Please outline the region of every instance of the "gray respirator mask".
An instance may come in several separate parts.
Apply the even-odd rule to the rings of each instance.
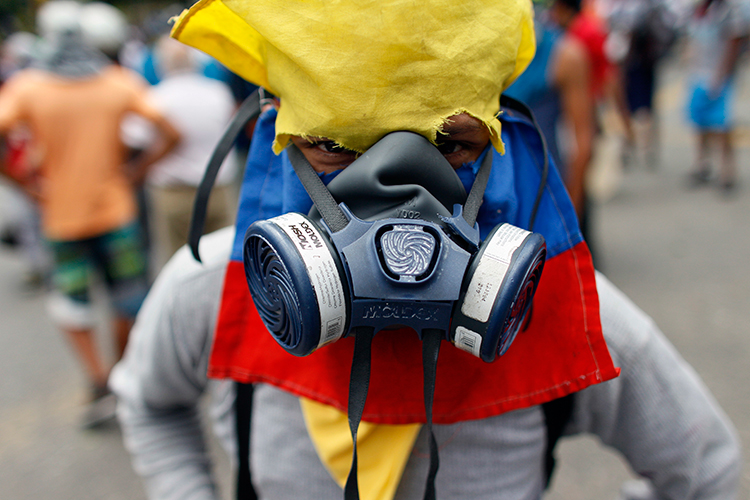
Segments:
[[[247,282],[257,310],[272,336],[286,351],[303,357],[323,346],[368,328],[374,333],[385,328],[406,327],[414,329],[422,339],[424,330],[439,330],[445,340],[489,363],[506,352],[525,320],[543,268],[546,252],[543,236],[505,223],[493,229],[485,241],[480,241],[479,225],[474,222],[485,186],[477,186],[469,198],[456,172],[435,146],[420,135],[409,132],[389,133],[325,186],[298,149],[292,145],[288,150],[293,166],[314,204],[309,214],[290,213],[253,223],[245,234],[243,255]]]
[[[309,214],[291,213],[255,222],[246,230],[242,252],[248,287],[260,317],[277,343],[292,355],[305,356],[326,345],[352,335],[355,341],[347,411],[354,449],[352,465],[343,494],[346,500],[358,500],[356,432],[364,410],[370,375],[372,338],[378,331],[405,327],[416,331],[422,341],[426,419],[430,440],[430,463],[424,499],[435,499],[435,479],[439,465],[437,445],[432,430],[432,411],[438,354],[443,339],[488,363],[506,352],[528,318],[547,254],[543,236],[509,224],[497,225],[482,242],[476,220],[489,177],[493,155],[488,151],[468,196],[456,172],[434,145],[422,136],[407,131],[388,134],[325,185],[301,152],[292,144],[287,149],[293,168],[314,204]],[[248,98],[217,148],[197,194],[189,242],[196,260],[210,189],[223,159],[239,129],[261,108]],[[532,226],[546,180],[547,155],[545,150],[545,167],[530,222]]]

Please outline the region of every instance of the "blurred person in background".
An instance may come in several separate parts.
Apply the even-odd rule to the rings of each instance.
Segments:
[[[122,64],[125,47],[131,36],[131,26],[123,12],[110,4],[95,1],[82,4],[79,21],[86,44],[95,48],[107,57],[114,68],[122,68],[125,75],[133,80],[133,84],[142,88],[143,93],[147,91],[149,84],[138,72]],[[146,198],[145,185],[141,184],[135,187],[135,192],[138,209],[138,223],[142,230],[142,238],[144,250],[148,256],[153,252],[148,204]],[[128,149],[128,157],[134,157],[141,153],[142,149],[134,150]],[[149,258],[149,277],[153,271],[151,267],[152,262]]]
[[[589,57],[591,67],[590,80],[590,89],[596,104],[611,104],[623,128],[623,132],[627,141],[632,142],[632,129],[631,118],[627,106],[623,77],[618,66],[611,58],[606,49],[606,42],[609,35],[609,27],[606,22],[595,9],[594,0],[555,0],[550,9],[550,17],[570,35],[582,43]]]
[[[111,66],[107,58],[85,42],[80,24],[81,4],[68,1],[54,1],[43,4],[37,15],[37,24],[44,46],[37,64],[14,75],[0,90],[0,135],[6,136],[19,126],[27,127],[42,155],[32,182],[22,184],[27,193],[39,203],[43,230],[54,257],[53,292],[49,300],[49,313],[65,334],[82,365],[90,386],[90,401],[83,418],[83,427],[94,426],[112,416],[113,402],[106,385],[109,369],[98,349],[94,330],[95,320],[91,303],[91,273],[94,268],[102,272],[113,307],[113,333],[117,360],[122,356],[133,320],[147,291],[146,267],[133,188],[142,183],[150,166],[169,152],[179,140],[179,134],[151,104],[129,74]],[[154,123],[164,140],[139,157],[125,164],[125,149],[119,138],[120,121],[130,112],[144,116]]]
[[[554,0],[548,9],[539,13],[540,21],[536,25],[539,49],[528,70],[505,93],[531,106],[549,143],[550,151],[560,171],[576,211],[582,233],[589,246],[596,265],[600,265],[593,229],[593,203],[587,189],[587,181],[595,149],[597,136],[601,132],[597,117],[597,107],[609,95],[614,95],[618,76],[604,52],[606,33],[600,20],[582,9],[581,0]]]
[[[732,138],[733,122],[732,104],[734,89],[734,78],[743,43],[750,33],[750,3],[746,0],[703,0],[696,8],[693,16],[688,25],[690,72],[689,81],[692,88],[689,93],[688,107],[689,119],[697,130],[697,147],[696,164],[690,175],[690,183],[694,186],[706,185],[713,181],[715,175],[711,157],[713,146],[717,145],[721,152],[721,165],[718,171],[718,185],[724,193],[731,193],[737,185],[737,169]]]
[[[158,69],[155,54],[156,43],[161,38],[168,35],[171,24],[170,20],[180,14],[184,6],[177,3],[173,3],[161,9],[153,11],[137,26],[133,26],[129,37],[119,55],[123,65],[134,70],[144,77],[152,86],[159,83],[162,77]],[[220,81],[228,85],[238,106],[258,87],[231,71],[214,58],[202,52],[195,52],[193,56],[196,71],[207,77]],[[236,139],[233,155],[237,165],[236,169],[241,170],[244,166],[254,126],[254,119],[247,126],[244,133],[239,135]]]
[[[156,42],[154,54],[160,82],[148,91],[151,101],[179,132],[181,137],[180,144],[151,168],[146,181],[148,193],[150,225],[153,229],[152,237],[155,243],[157,269],[161,267],[187,240],[195,195],[211,155],[235,110],[235,101],[229,87],[221,81],[202,75],[200,60],[206,56],[165,35]],[[227,159],[220,170],[207,209],[205,231],[211,232],[232,224],[236,207],[235,181],[237,174],[237,160]],[[142,126],[148,123],[127,121],[123,127],[124,133],[130,137],[127,141],[132,147],[138,143],[150,144],[158,133]]]
[[[657,75],[657,65],[663,58],[677,37],[677,15],[665,0],[616,0],[612,5],[607,17],[611,31],[606,43],[611,58],[620,64],[625,80],[625,90],[628,109],[634,122],[634,141],[625,153],[627,162],[634,161],[638,146],[642,144],[646,164],[652,169],[656,167],[658,152],[659,128],[653,101]],[[639,131],[636,138],[635,128]]]
[[[549,11],[537,11],[535,25],[537,44],[537,51],[530,65],[504,93],[525,103],[531,108],[547,141],[548,147],[576,209],[582,232],[590,247],[592,246],[588,222],[588,202],[585,190],[585,181],[591,159],[596,125],[594,95],[591,90],[592,62],[586,48],[579,39],[563,31],[561,26],[552,20]],[[552,8],[568,10],[567,5]],[[565,138],[573,141],[565,144]]]
[[[1,173],[13,180],[8,184],[5,199],[3,239],[17,245],[28,263],[22,282],[23,289],[30,291],[39,290],[47,283],[51,264],[51,257],[41,233],[40,217],[37,205],[17,186],[30,181],[36,157],[30,132],[27,127],[18,127],[5,137],[5,168]],[[14,74],[30,66],[35,58],[39,40],[36,35],[26,32],[16,32],[5,39],[0,52],[0,86]]]

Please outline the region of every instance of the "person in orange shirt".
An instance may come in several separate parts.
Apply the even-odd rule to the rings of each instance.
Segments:
[[[52,2],[40,11],[38,21],[41,34],[49,45],[46,55],[33,67],[15,74],[0,90],[0,137],[21,125],[30,128],[35,146],[44,154],[33,182],[23,187],[40,205],[43,234],[49,242],[54,256],[53,291],[48,308],[56,323],[65,331],[89,378],[92,388],[92,401],[84,418],[84,427],[91,427],[112,416],[113,401],[106,388],[109,370],[98,351],[93,330],[94,322],[89,294],[90,267],[100,268],[109,290],[114,312],[114,332],[118,359],[122,355],[133,320],[148,289],[145,255],[138,223],[134,187],[142,183],[150,165],[167,154],[179,141],[179,134],[166,119],[147,102],[143,88],[123,70],[110,65],[105,57],[84,43],[73,2]],[[153,122],[163,139],[147,152],[126,163],[126,151],[119,137],[121,119],[128,113],[136,113]]]

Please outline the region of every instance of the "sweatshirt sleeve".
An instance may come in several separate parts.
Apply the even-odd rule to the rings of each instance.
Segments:
[[[587,432],[598,436],[604,444],[620,451],[635,472],[649,481],[653,490],[653,499],[710,500],[727,500],[737,498],[741,468],[741,455],[738,437],[734,427],[694,370],[680,355],[648,317],[602,276],[597,275],[597,284],[599,288],[603,331],[615,364],[623,369],[619,378],[589,388],[576,394],[573,419],[569,428],[572,432]]]
[[[130,337],[125,356],[115,367],[110,378],[110,386],[118,399],[118,418],[122,428],[125,445],[131,455],[134,469],[144,479],[149,499],[165,500],[212,500],[218,498],[201,423],[200,402],[208,390],[228,401],[212,401],[212,408],[232,406],[234,397],[233,387],[229,381],[208,381],[206,373],[225,269],[234,231],[223,230],[201,240],[204,265],[195,262],[186,248],[181,249],[170,261],[159,276],[140,311]]]

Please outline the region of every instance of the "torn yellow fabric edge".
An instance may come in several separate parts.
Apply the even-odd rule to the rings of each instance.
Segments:
[[[201,0],[185,11],[175,20],[171,36],[183,43],[198,49],[215,58],[235,74],[268,90],[275,93],[268,83],[262,37],[242,19],[224,5],[221,1],[211,0]]]
[[[283,98],[277,121],[277,135],[273,150],[280,152],[293,135],[328,138],[349,149],[364,151],[386,133],[395,130],[413,130],[434,142],[437,133],[451,116],[464,111],[482,121],[490,130],[492,143],[498,151],[503,152],[500,124],[496,117],[499,95],[525,68],[533,56],[535,48],[531,3],[527,0],[480,0],[461,6],[460,16],[452,16],[458,4],[448,0],[432,0],[425,5],[397,1],[389,3],[387,11],[396,13],[377,24],[386,11],[379,3],[319,2],[223,0],[201,0],[178,19],[173,31],[174,37],[213,56],[234,72]],[[434,22],[443,32],[435,35],[425,29],[427,38],[411,33],[424,22]]]

